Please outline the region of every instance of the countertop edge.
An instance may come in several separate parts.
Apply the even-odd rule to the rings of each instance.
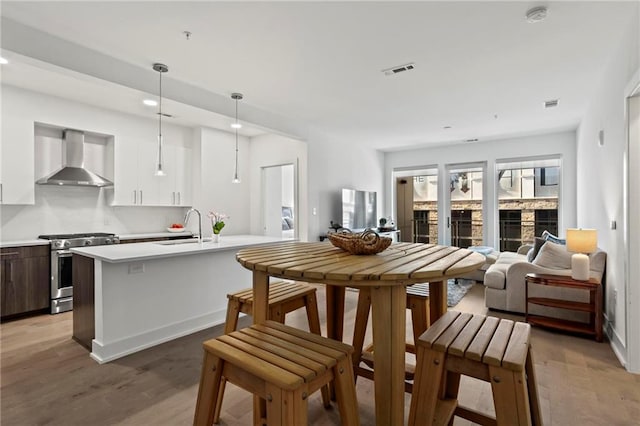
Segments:
[[[237,251],[249,247],[275,244],[294,240],[290,239],[266,238],[262,236],[249,236],[245,235],[236,237],[244,239],[249,238],[256,238],[253,242],[242,241],[235,244],[232,239],[234,236],[225,237],[225,241],[220,243],[204,242],[197,246],[190,245],[199,243],[191,243],[188,247],[181,244],[173,245],[165,245],[154,242],[146,242],[121,245],[97,246],[82,248],[84,247],[73,248],[69,250],[75,254],[80,255],[109,263],[126,263],[160,259],[183,256],[205,254],[232,250]],[[113,252],[123,247],[132,254],[113,254]],[[146,251],[150,253],[143,253]]]
[[[32,240],[27,240],[5,241],[0,241],[0,248],[8,248],[26,246],[49,245],[49,241],[41,239],[36,239]]]

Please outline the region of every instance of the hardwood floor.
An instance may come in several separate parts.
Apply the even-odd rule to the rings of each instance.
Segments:
[[[0,326],[0,424],[5,425],[186,425],[192,424],[202,356],[201,342],[222,333],[222,325],[101,365],[95,363],[84,348],[72,340],[72,312],[52,316],[46,315],[5,323]],[[597,343],[590,339],[534,328],[532,334],[534,359],[544,421],[546,425],[636,425],[640,416],[640,376],[627,373],[619,364],[608,343]],[[221,425],[251,425],[251,396],[229,384],[225,397]],[[459,402],[485,412],[493,412],[490,384],[463,377]],[[372,382],[361,378],[356,382],[362,425],[374,425],[374,404]],[[337,409],[325,410],[322,406],[320,396],[317,392],[310,399],[310,418],[312,424],[321,426],[339,424]],[[455,308],[460,311],[485,313],[482,286],[475,286]],[[345,321],[345,341],[350,342],[357,293],[349,291],[347,295],[347,317]],[[287,318],[287,323],[306,328],[305,311],[300,310]],[[319,303],[324,307],[323,290],[319,286]],[[454,425],[469,425],[467,421],[456,418]],[[411,396],[405,393],[407,415]],[[241,320],[241,325],[248,325],[250,320],[247,316]],[[492,311],[492,315],[509,317]]]

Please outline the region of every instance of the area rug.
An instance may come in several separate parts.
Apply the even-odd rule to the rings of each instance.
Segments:
[[[476,281],[465,279],[458,279],[457,284],[455,279],[448,279],[447,303],[448,307],[452,307],[458,304],[460,301],[471,288]]]

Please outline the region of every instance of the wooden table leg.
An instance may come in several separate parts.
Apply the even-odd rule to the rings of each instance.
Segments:
[[[253,294],[254,298],[253,307],[253,320],[254,324],[265,322],[268,318],[268,298],[269,276],[265,272],[253,270]],[[262,424],[262,418],[266,418],[266,403],[258,396],[254,394],[253,401],[253,417],[254,425],[258,425]]]
[[[432,324],[444,314],[447,310],[447,281],[429,281],[429,290],[430,324]]]
[[[374,375],[376,418],[376,425],[404,425],[404,395],[405,391],[404,380],[405,371],[406,288],[402,285],[371,288],[374,353]]]
[[[327,328],[327,337],[340,341],[342,341],[343,335],[344,310],[345,302],[345,287],[339,286],[326,285],[326,296],[327,322],[326,320]]]
[[[340,341],[342,341],[343,337],[344,307],[345,303],[345,287],[340,286],[326,285],[326,315],[327,337]],[[332,381],[329,386],[330,394],[330,398],[335,401],[336,397],[335,388]]]
[[[253,294],[254,298],[253,307],[253,320],[254,324],[265,322],[268,318],[268,291],[269,277],[265,272],[259,271],[253,271]]]

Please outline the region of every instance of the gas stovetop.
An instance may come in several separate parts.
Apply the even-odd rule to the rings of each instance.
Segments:
[[[112,233],[102,233],[96,232],[94,233],[59,234],[41,235],[37,238],[42,239],[49,240],[51,243],[52,250],[62,249],[74,247],[93,246],[100,245],[117,244],[120,242],[119,237]]]

